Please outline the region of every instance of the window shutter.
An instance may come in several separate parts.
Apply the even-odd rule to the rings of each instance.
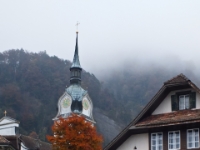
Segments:
[[[195,92],[191,92],[190,95],[190,109],[195,108],[196,108],[196,93]]]
[[[172,111],[177,111],[179,109],[179,105],[177,95],[171,95],[171,101]]]

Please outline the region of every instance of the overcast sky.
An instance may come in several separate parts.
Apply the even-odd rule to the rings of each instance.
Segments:
[[[108,68],[115,67],[122,63],[127,62],[132,63],[137,62],[140,64],[148,64],[152,62],[166,65],[169,61],[172,65],[177,66],[177,60],[183,61],[190,65],[198,67],[200,63],[200,0],[111,0],[21,0],[0,0],[0,52],[11,49],[18,49],[22,48],[29,51],[36,52],[45,50],[51,56],[55,55],[63,59],[72,60],[74,51],[75,43],[76,22],[80,21],[79,30],[79,41],[80,59],[82,67],[87,71],[96,74],[102,73]]]

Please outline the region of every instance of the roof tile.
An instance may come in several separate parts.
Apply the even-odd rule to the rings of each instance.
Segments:
[[[10,143],[7,139],[0,135],[0,143],[5,143],[6,144]]]
[[[183,83],[189,81],[190,81],[186,76],[181,73],[181,74],[177,76],[172,78],[172,79],[169,80],[164,83],[165,85],[168,84],[179,83]]]
[[[196,121],[199,120],[200,122],[200,109],[195,109],[197,110],[181,110],[174,112],[162,114],[154,115],[152,115],[140,121],[136,124],[134,125],[137,127],[147,126],[162,125],[176,124],[182,122],[182,123],[187,122],[193,122],[195,119]]]

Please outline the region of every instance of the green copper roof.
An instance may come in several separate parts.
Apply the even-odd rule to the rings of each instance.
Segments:
[[[74,56],[71,68],[81,68],[80,61],[79,60],[78,47],[78,31],[76,34],[76,43]]]
[[[72,98],[74,100],[82,101],[83,95],[84,97],[87,93],[88,92],[84,90],[80,85],[76,84],[74,84],[70,85],[67,89],[66,87],[66,91]]]
[[[72,103],[71,110],[75,113],[81,113],[82,111],[82,101],[83,97],[87,94],[87,90],[86,92],[80,85],[77,84],[73,84],[69,86],[66,90],[66,91],[72,98]]]

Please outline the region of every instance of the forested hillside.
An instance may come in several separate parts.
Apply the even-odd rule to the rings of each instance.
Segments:
[[[0,53],[0,105],[1,103],[0,112],[1,116],[3,116],[3,111],[6,110],[8,115],[20,121],[21,133],[28,135],[33,131],[37,133],[41,139],[45,140],[45,134],[51,134],[50,128],[53,123],[52,118],[56,116],[57,112],[57,103],[59,98],[63,93],[66,86],[69,86],[70,73],[69,69],[71,65],[71,62],[57,58],[56,56],[52,57],[48,56],[46,52],[34,53],[29,52],[22,50],[11,50]],[[101,113],[109,116],[111,111],[112,111],[121,105],[114,102],[116,101],[113,95],[103,88],[98,80],[94,75],[87,72],[83,71],[82,76],[82,85],[84,89],[88,90],[91,98],[92,98],[94,107],[98,109]],[[102,120],[97,119],[99,123]],[[106,141],[110,140],[105,137]],[[99,130],[102,128],[97,126]]]
[[[50,57],[45,51],[37,53],[27,52],[22,49],[20,50],[11,50],[0,53],[0,115],[3,116],[3,111],[6,110],[8,115],[20,121],[20,132],[23,134],[28,135],[33,131],[37,133],[41,139],[45,140],[45,134],[51,134],[50,127],[53,123],[52,118],[57,114],[57,101],[64,91],[66,86],[69,86],[70,73],[69,69],[71,65],[71,61],[59,59],[57,56]],[[141,71],[140,68],[135,69],[130,67],[131,68],[120,69],[114,72],[107,77],[99,81],[94,75],[83,70],[82,77],[82,87],[88,91],[91,98],[92,98],[94,107],[94,116],[97,123],[97,127],[105,139],[105,143],[108,143],[120,130],[119,126],[123,127],[129,123],[135,116],[154,95],[158,90],[162,86],[163,82],[180,73],[180,72],[169,71],[164,68],[152,68],[147,71]],[[190,70],[185,73],[189,77],[195,78]]]

